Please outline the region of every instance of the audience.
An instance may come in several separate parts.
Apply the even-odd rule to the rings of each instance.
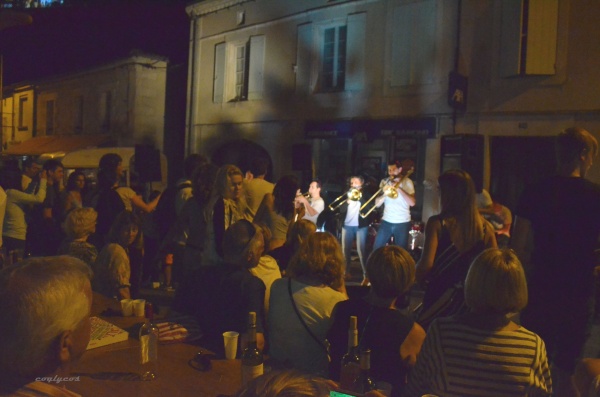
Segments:
[[[98,214],[93,208],[74,208],[67,216],[62,226],[67,237],[62,243],[58,250],[58,255],[69,255],[77,258],[81,260],[91,268],[95,262],[98,255],[98,252],[95,246],[87,242],[88,237],[94,233]]]
[[[76,170],[71,173],[68,178],[66,187],[61,196],[62,208],[63,214],[67,214],[74,208],[83,208],[83,197],[85,197],[86,181],[85,175],[82,171]]]
[[[326,376],[328,371],[328,356],[325,338],[330,325],[330,317],[335,304],[347,299],[343,278],[344,259],[339,242],[334,236],[326,232],[310,234],[287,269],[288,278],[276,280],[272,285],[270,298],[268,324],[270,353],[271,358],[282,365],[292,367],[307,372]]]
[[[258,377],[249,383],[234,395],[234,397],[329,397],[334,385],[329,381],[325,379],[312,376],[296,370],[277,371],[275,370]]]
[[[402,396],[412,397],[430,394],[441,396],[552,396],[552,383],[544,341],[537,335],[511,321],[510,317],[519,312],[527,305],[528,295],[525,273],[515,253],[506,249],[487,249],[477,257],[470,267],[465,281],[464,298],[469,311],[464,314],[436,319],[432,322],[414,368],[410,374],[408,385]]]
[[[42,166],[32,157],[28,157],[23,163],[23,171],[21,177],[21,190],[27,193],[35,193],[39,185],[39,176]]]
[[[94,290],[108,297],[117,297],[117,299],[125,299],[136,297],[139,285],[141,266],[141,259],[142,235],[140,231],[140,221],[138,216],[128,211],[123,211],[118,215],[113,224],[108,235],[108,242],[100,252],[93,268],[94,272],[93,286]]]
[[[282,246],[274,250],[270,250],[270,254],[277,262],[281,271],[285,273],[291,258],[295,255],[302,243],[311,234],[316,232],[316,224],[308,220],[302,219],[292,223],[291,222],[286,238],[286,243]]]
[[[364,298],[354,299],[340,302],[335,306],[332,317],[332,325],[326,337],[331,344],[330,378],[338,380],[340,376],[340,362],[347,350],[348,342],[348,329],[350,316],[358,316],[359,349],[371,349],[371,374],[374,379],[392,384],[392,396],[398,396],[405,384],[408,371],[415,363],[425,337],[425,330],[408,315],[398,310],[395,305],[397,298],[408,292],[415,280],[415,262],[407,251],[397,246],[383,246],[373,252],[367,261],[367,275],[371,283],[370,291]]]
[[[266,226],[262,226],[261,229],[264,241],[264,248],[261,254],[258,265],[250,269],[251,273],[262,280],[266,287],[265,294],[265,313],[268,314],[270,293],[271,286],[274,281],[281,278],[281,272],[276,260],[271,256],[264,253],[269,252],[270,231]]]
[[[475,201],[475,186],[469,174],[461,170],[450,170],[443,173],[439,178],[441,213],[429,218],[426,225],[425,240],[422,256],[416,266],[416,280],[426,288],[421,311],[418,318],[419,323],[425,328],[436,317],[452,315],[464,309],[462,287],[469,265],[476,256],[486,248],[497,248],[493,227],[479,214]]]
[[[274,184],[265,180],[266,175],[268,170],[269,162],[266,158],[258,157],[253,159],[250,165],[250,168],[246,174],[246,177],[244,181],[244,188],[246,195],[248,207],[251,217],[254,217],[265,195],[273,192]]]
[[[298,180],[295,176],[287,175],[278,180],[273,190],[272,194],[265,194],[262,202],[256,213],[254,223],[266,225],[270,229],[272,237],[269,244],[271,251],[281,246],[285,243],[290,223],[294,220],[295,210],[295,200],[299,186]]]
[[[69,391],[57,383],[38,381],[38,378],[68,377],[73,366],[85,352],[90,338],[90,315],[92,299],[90,284],[91,271],[81,260],[66,256],[32,258],[24,261],[17,265],[3,269],[0,273],[0,394],[15,396],[45,396],[74,397],[78,395]]]

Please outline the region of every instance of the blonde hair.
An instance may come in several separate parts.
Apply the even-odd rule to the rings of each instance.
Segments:
[[[316,279],[329,286],[335,289],[341,287],[343,271],[345,264],[344,257],[339,243],[333,235],[327,232],[317,232],[309,235],[307,239],[301,245],[299,250],[292,259],[287,270],[288,275],[293,278],[303,276]]]
[[[86,207],[84,208],[76,208],[70,211],[62,225],[63,229],[67,236],[69,238],[73,240],[88,236],[94,232],[98,215],[98,213],[92,208]]]
[[[520,312],[528,303],[528,292],[525,274],[522,266],[514,251],[507,249],[490,248],[482,252],[472,263],[466,277],[464,292],[466,305],[473,311],[481,313],[499,313],[504,314]]]
[[[472,246],[483,237],[483,220],[478,211],[476,203],[476,198],[475,187],[472,179],[466,171],[460,170],[448,170],[441,175],[438,179],[441,197],[441,218],[448,221],[449,227],[457,233],[453,234],[457,239],[452,241],[460,251],[464,251]]]
[[[371,287],[374,293],[383,298],[394,298],[405,292],[414,284],[415,278],[415,262],[408,252],[400,247],[391,245],[379,248],[370,255],[367,262],[367,275],[371,283]]]
[[[217,200],[221,197],[225,199],[227,198],[227,192],[229,188],[229,184],[233,176],[240,175],[243,179],[243,174],[239,167],[231,164],[227,164],[222,166],[218,169],[215,177],[214,186],[209,203],[206,209],[207,213],[207,219],[213,219],[210,215]],[[236,205],[234,207],[236,214],[235,219],[244,219],[247,211],[246,195],[242,192],[239,199],[235,201]]]
[[[331,389],[330,385],[325,379],[309,375],[296,370],[287,370],[283,371],[272,371],[257,378],[252,381],[234,396],[238,397],[328,397]]]

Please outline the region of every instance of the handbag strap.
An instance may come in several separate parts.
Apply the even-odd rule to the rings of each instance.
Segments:
[[[291,302],[295,312],[299,319],[301,323],[309,334],[319,345],[328,355],[329,351],[327,347],[310,329],[305,322],[296,305],[293,297],[291,285],[292,280],[288,277],[288,290]]]

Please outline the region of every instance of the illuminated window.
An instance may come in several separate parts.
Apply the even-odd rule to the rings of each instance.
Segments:
[[[241,41],[229,43],[220,43],[215,46],[215,55],[213,89],[213,102],[217,103],[261,99],[263,92],[264,59],[265,47],[265,36],[253,36],[247,41]]]
[[[29,99],[25,96],[21,97],[19,97],[18,120],[18,128],[21,129],[27,129],[27,122],[25,114],[28,100]]]
[[[322,58],[322,78],[323,76],[322,88],[326,90],[343,90],[345,85],[346,54],[347,28],[345,25],[329,28],[324,30],[324,34]]]

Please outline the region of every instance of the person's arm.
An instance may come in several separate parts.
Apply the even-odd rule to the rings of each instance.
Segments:
[[[412,328],[404,341],[400,347],[400,355],[405,365],[410,368],[414,366],[416,362],[426,336],[425,330],[417,323],[415,322]]]
[[[110,259],[109,266],[110,276],[115,289],[117,290],[121,299],[130,299],[130,276],[131,268],[129,259],[124,249],[116,244],[110,246]]]
[[[273,211],[274,203],[274,196],[270,193],[265,194],[257,211],[254,218],[255,223],[263,224],[267,224],[267,218],[269,217],[269,213]]]
[[[136,194],[131,197],[131,202],[133,206],[147,213],[149,213],[153,211],[156,207],[161,196],[160,194],[150,202],[149,203],[145,203],[141,196],[140,196]]]
[[[316,208],[312,207],[306,198],[306,197],[302,196],[298,196],[296,199],[299,203],[303,205],[307,215],[310,216],[314,216],[319,214],[324,208],[319,211],[318,209],[320,206]],[[319,204],[322,201],[318,201]]]
[[[27,204],[37,204],[41,203],[45,200],[46,194],[46,180],[45,176],[40,179],[40,185],[37,193],[33,194],[29,194],[15,189],[11,189],[11,197],[16,203]]]
[[[531,226],[531,222],[527,219],[521,216],[515,216],[514,223],[513,232],[511,236],[510,246],[516,253],[527,273],[531,272],[531,253],[533,249],[533,232]]]
[[[441,221],[436,215],[427,221],[425,235],[425,241],[421,257],[416,266],[416,279],[418,283],[422,283],[432,268],[434,262],[439,240],[439,236],[441,232]]]
[[[430,327],[427,334],[415,365],[409,375],[409,380],[407,385],[402,391],[401,397],[408,397],[421,396],[430,392],[434,374],[433,368],[440,365],[435,363],[435,358],[443,353],[438,350],[436,345],[438,337],[436,324],[435,320]]]
[[[495,229],[492,224],[488,221],[484,219],[481,220],[486,223],[485,224],[485,230],[484,243],[486,248],[497,248],[497,241],[495,235]]]
[[[403,189],[399,185],[399,187],[395,189],[397,190],[398,194],[403,197],[407,204],[411,207],[413,207],[416,203],[415,195],[414,192],[413,193],[409,193]]]

